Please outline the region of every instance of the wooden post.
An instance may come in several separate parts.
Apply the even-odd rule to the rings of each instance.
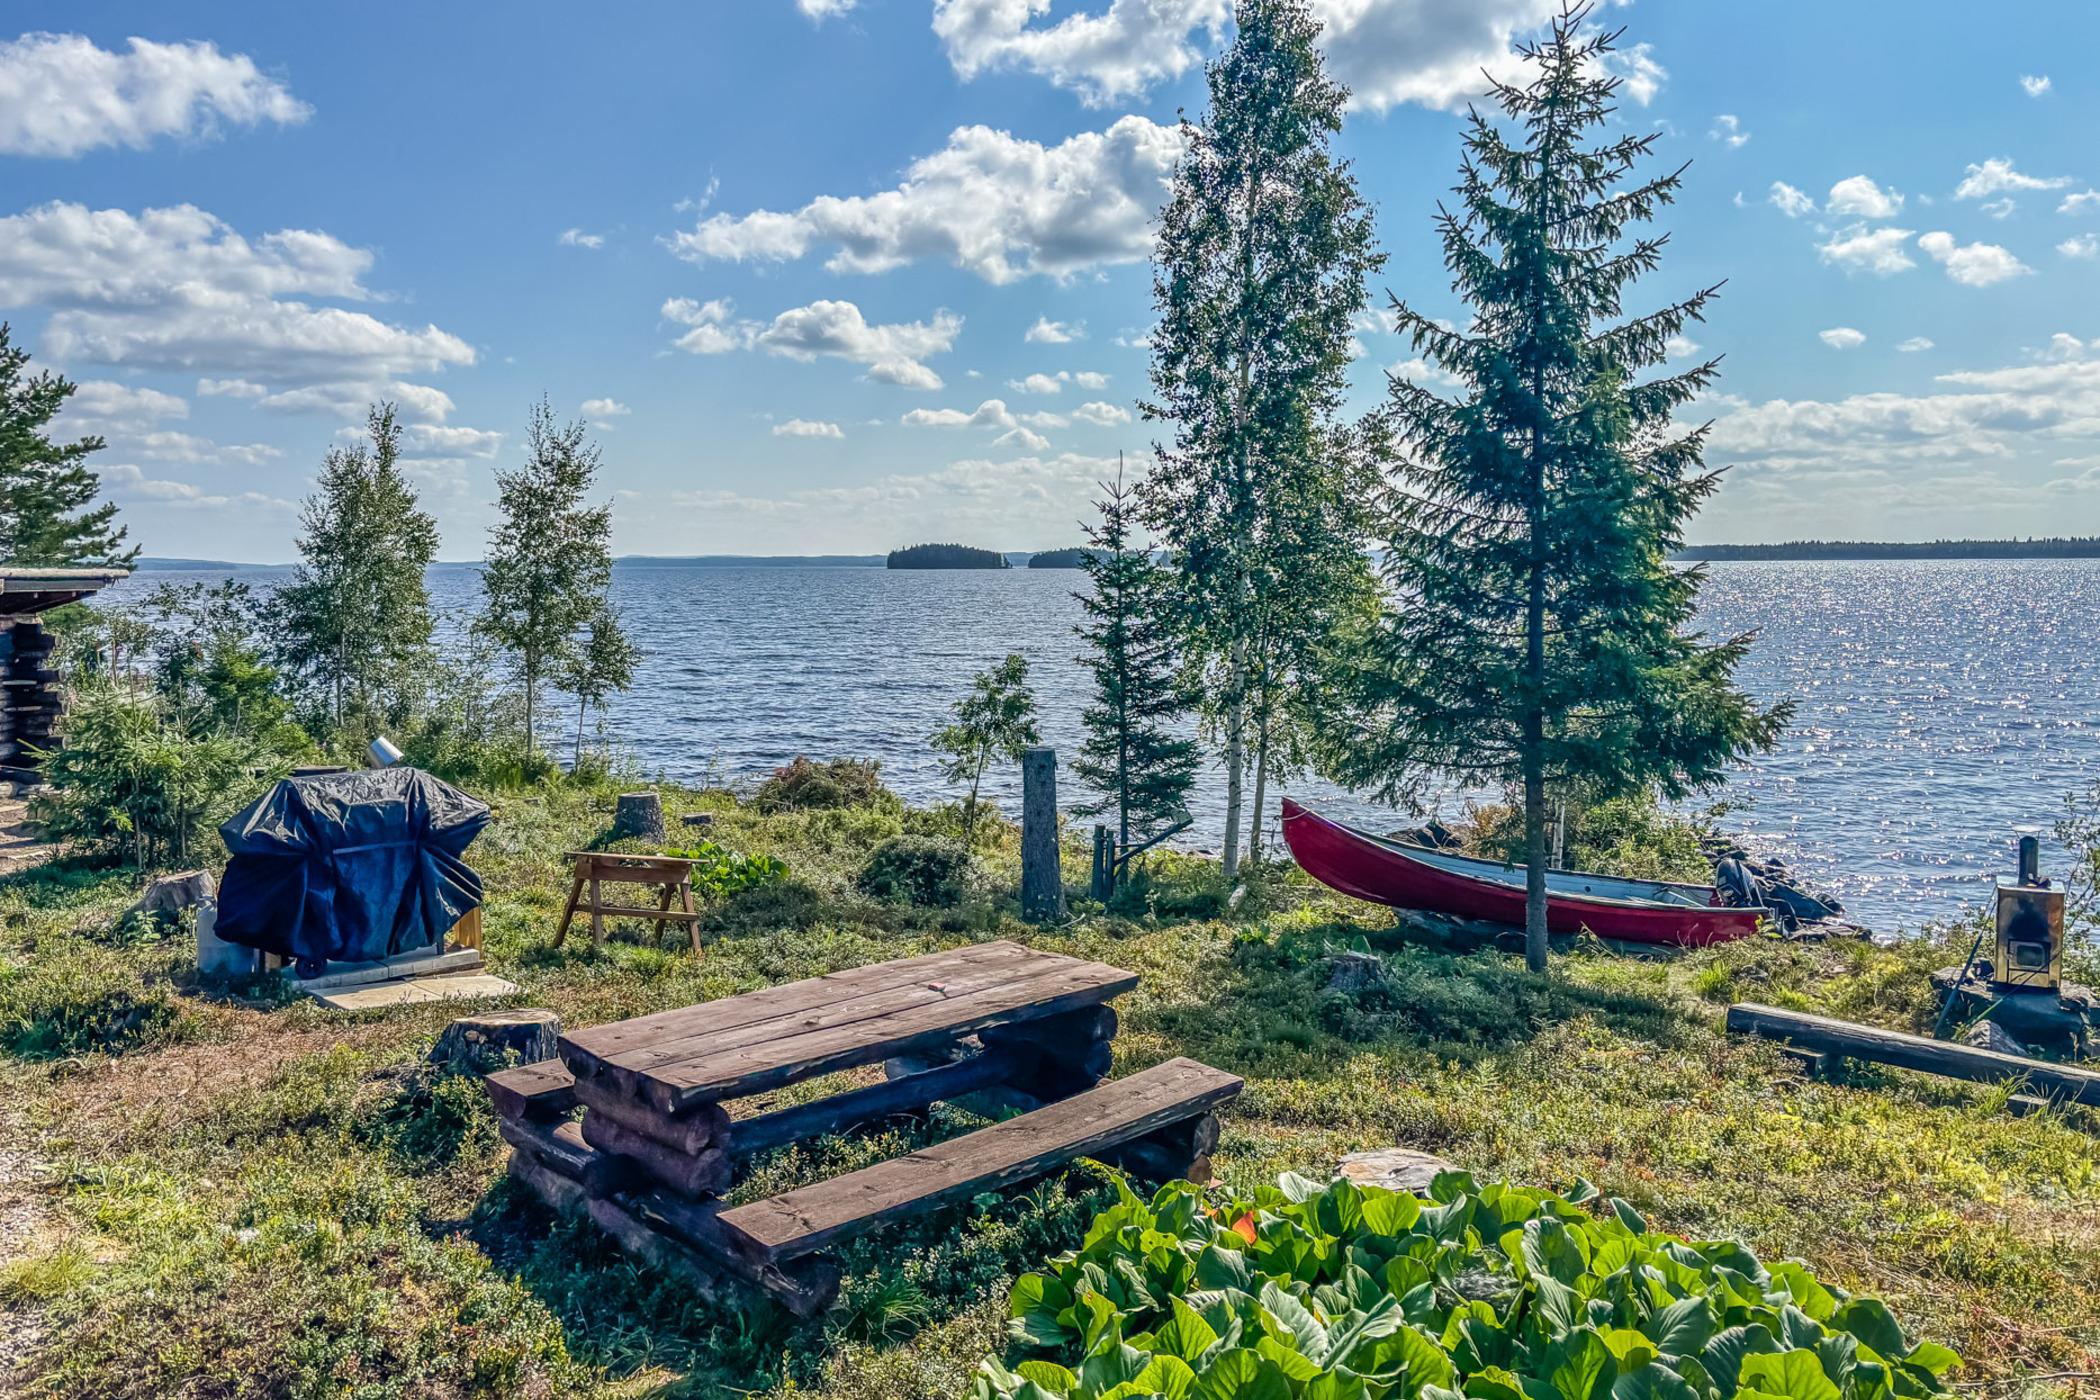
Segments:
[[[1053,747],[1040,745],[1027,748],[1022,755],[1023,796],[1021,905],[1024,919],[1041,924],[1064,918],[1065,906],[1058,843],[1056,793],[1056,753]]]
[[[1105,903],[1113,894],[1113,861],[1112,838],[1109,827],[1097,823],[1093,829],[1092,868],[1090,889],[1091,897]]]

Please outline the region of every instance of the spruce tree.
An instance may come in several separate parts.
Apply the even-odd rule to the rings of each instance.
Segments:
[[[1344,775],[1396,798],[1435,776],[1500,782],[1521,790],[1527,863],[1527,957],[1534,971],[1546,963],[1547,807],[1551,788],[1617,793],[1653,786],[1672,797],[1719,782],[1729,764],[1773,743],[1788,711],[1758,708],[1732,681],[1749,638],[1708,641],[1692,629],[1702,572],[1669,564],[1687,523],[1718,479],[1701,465],[1705,427],[1679,428],[1672,415],[1715,379],[1717,361],[1641,381],[1635,375],[1664,361],[1666,341],[1703,312],[1717,287],[1639,316],[1621,312],[1629,284],[1659,265],[1664,236],[1634,231],[1675,198],[1683,172],[1637,176],[1657,136],[1607,130],[1618,83],[1602,66],[1618,35],[1585,29],[1588,6],[1565,8],[1544,40],[1524,47],[1536,77],[1494,90],[1508,133],[1475,111],[1465,135],[1458,206],[1438,218],[1446,263],[1473,322],[1456,330],[1395,301],[1401,324],[1430,362],[1460,381],[1457,399],[1394,376],[1389,409],[1402,460],[1391,484],[1392,546],[1384,573],[1391,605],[1370,640],[1360,726],[1336,737],[1336,765]]]
[[[587,503],[600,465],[599,448],[588,442],[583,421],[559,426],[545,397],[532,410],[524,467],[496,473],[500,519],[491,529],[483,573],[485,604],[474,628],[514,656],[524,695],[526,752],[535,752],[535,727],[542,687],[571,666],[580,634],[608,608],[612,567],[610,506]]]
[[[1227,789],[1223,857],[1230,877],[1240,859],[1251,712],[1291,638],[1310,615],[1294,612],[1282,594],[1300,571],[1324,569],[1362,543],[1349,537],[1349,482],[1336,463],[1333,420],[1344,386],[1353,318],[1365,304],[1365,278],[1383,262],[1372,246],[1371,218],[1347,166],[1329,152],[1348,93],[1326,77],[1316,42],[1320,28],[1304,0],[1238,0],[1234,42],[1207,70],[1209,102],[1202,124],[1183,123],[1186,146],[1162,220],[1155,258],[1152,381],[1157,398],[1145,413],[1174,427],[1143,490],[1145,521],[1175,556],[1188,653],[1203,673],[1205,715],[1222,736]],[[1341,548],[1297,555],[1287,547],[1293,537],[1336,542]]]
[[[286,670],[322,694],[330,722],[341,727],[354,711],[369,717],[405,692],[408,681],[430,654],[433,624],[424,575],[437,553],[439,535],[434,519],[423,510],[399,463],[400,430],[393,403],[381,403],[368,410],[367,441],[329,449],[315,491],[301,505],[300,561],[291,580],[275,595],[279,658]]]
[[[86,458],[106,445],[101,437],[88,436],[67,444],[54,443],[45,431],[78,386],[50,371],[28,376],[29,351],[12,345],[10,325],[0,321],[0,562],[25,567],[129,567],[139,550],[123,546],[127,530],[115,523],[118,508],[112,503],[94,504],[101,490],[99,477],[85,465]]]
[[[1113,810],[1121,846],[1132,844],[1133,832],[1164,824],[1184,808],[1198,758],[1196,742],[1173,732],[1172,722],[1187,712],[1188,698],[1182,678],[1170,605],[1170,578],[1146,550],[1131,544],[1136,503],[1120,474],[1113,484],[1104,483],[1099,525],[1084,527],[1091,548],[1081,552],[1081,566],[1091,580],[1091,591],[1074,594],[1088,619],[1075,629],[1090,647],[1079,659],[1094,678],[1094,696],[1081,717],[1087,734],[1072,767],[1100,796],[1100,801],[1082,810],[1090,814]]]

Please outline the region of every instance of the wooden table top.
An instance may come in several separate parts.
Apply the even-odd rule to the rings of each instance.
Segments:
[[[578,1077],[609,1078],[627,1092],[673,1115],[702,1103],[741,1098],[821,1075],[936,1046],[981,1029],[1040,1018],[1099,1004],[1136,987],[1137,975],[1111,966],[999,941],[855,968],[737,996],[568,1033],[560,1039],[560,1057]]]

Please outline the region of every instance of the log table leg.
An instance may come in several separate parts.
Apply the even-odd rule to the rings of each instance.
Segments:
[[[1114,1008],[1099,1005],[1040,1019],[989,1028],[979,1034],[987,1049],[1004,1050],[1027,1065],[1010,1081],[1013,1088],[1040,1102],[1052,1102],[1091,1088],[1106,1076],[1112,1063],[1112,1042],[1119,1022]]]

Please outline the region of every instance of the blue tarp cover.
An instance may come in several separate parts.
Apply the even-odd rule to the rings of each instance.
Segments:
[[[289,778],[220,828],[232,858],[221,884],[217,934],[228,941],[298,959],[372,960],[437,944],[462,915],[481,904],[483,883],[460,857],[491,817],[487,804],[417,769],[400,767]]]

